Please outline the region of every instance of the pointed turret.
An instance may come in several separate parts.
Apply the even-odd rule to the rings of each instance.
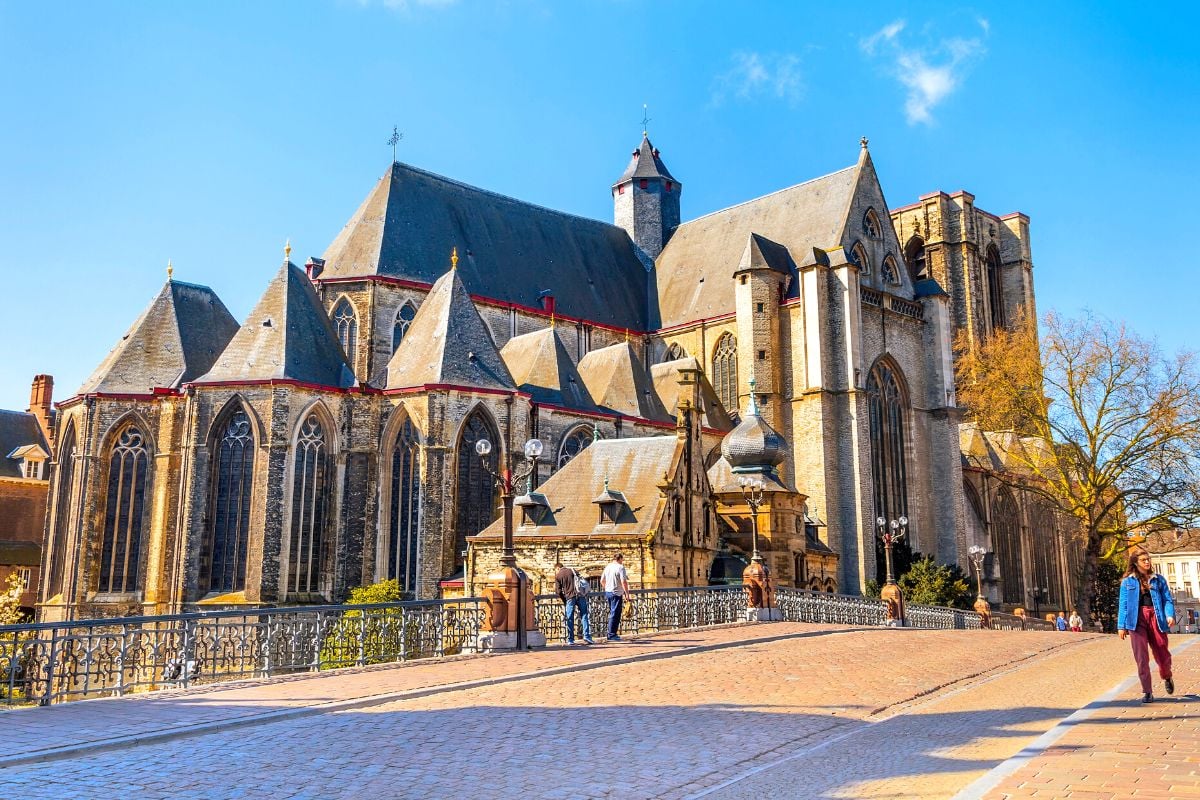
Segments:
[[[626,341],[587,353],[578,363],[578,371],[593,400],[602,408],[618,414],[657,421],[671,421],[672,417],[666,412],[647,378],[643,367],[632,345]]]
[[[248,317],[209,372],[195,383],[271,380],[291,380],[325,386],[346,388],[355,385],[354,374],[347,364],[339,341],[319,298],[303,270],[286,260]]]
[[[211,288],[173,280],[170,276],[160,292],[80,389],[81,394],[97,392],[126,393],[145,393],[154,388],[175,388],[207,372],[238,330],[237,322]]]
[[[634,150],[627,168],[612,188],[615,224],[625,229],[633,241],[651,261],[657,258],[680,223],[680,197],[682,186],[668,171],[657,149],[653,147],[646,134],[638,148]]]
[[[515,391],[517,387],[492,339],[487,327],[470,298],[456,269],[452,269],[437,280],[417,312],[408,331],[388,364],[387,388],[396,389],[435,385],[450,385]]]
[[[557,329],[553,326],[511,338],[501,350],[500,354],[519,388],[529,393],[535,402],[594,412],[596,407],[557,333]]]

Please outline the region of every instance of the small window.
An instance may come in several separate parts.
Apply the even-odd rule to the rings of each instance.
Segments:
[[[23,591],[28,590],[31,584],[32,574],[31,568],[27,567],[20,567],[17,571],[22,588]]]
[[[639,188],[644,190],[648,189],[648,179],[643,178],[639,182]]]
[[[863,275],[870,275],[870,263],[865,249],[861,243],[855,243],[851,250],[850,259],[860,270]]]
[[[864,228],[869,238],[874,239],[881,239],[881,226],[878,217],[873,209],[868,209],[864,216]]]
[[[765,304],[760,302],[756,304],[756,312],[762,314],[765,310]]]
[[[668,193],[672,192],[673,188],[673,182],[669,181],[668,180],[665,184],[665,189],[667,193]]]
[[[618,186],[617,191],[618,195],[623,195],[625,192],[625,188],[624,184]]]
[[[894,258],[890,255],[885,258],[881,268],[882,277],[890,284],[899,284],[899,279]]]
[[[766,350],[758,350],[757,356],[758,360],[762,361],[766,359]]]
[[[742,275],[740,279],[740,283],[744,286],[747,282],[747,276],[743,275]]]

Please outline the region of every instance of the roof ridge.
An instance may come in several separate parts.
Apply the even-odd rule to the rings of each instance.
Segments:
[[[744,206],[752,204],[783,193],[856,169],[858,165],[856,164],[795,184],[728,206],[710,212],[682,223],[679,227],[683,228],[695,222]]]

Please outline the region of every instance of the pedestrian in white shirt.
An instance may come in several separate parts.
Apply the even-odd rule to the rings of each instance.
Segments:
[[[613,560],[604,569],[601,578],[602,589],[605,593],[609,609],[607,641],[622,641],[618,634],[624,603],[628,599],[630,592],[627,573],[623,563],[623,555],[618,552],[613,555]]]

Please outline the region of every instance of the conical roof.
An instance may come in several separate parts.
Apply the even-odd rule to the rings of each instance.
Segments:
[[[595,411],[596,407],[554,327],[549,327],[511,338],[501,349],[500,354],[518,387],[529,394],[535,402],[582,410]]]
[[[644,132],[643,138],[639,146],[633,151],[631,159],[626,169],[614,186],[633,179],[652,178],[661,178],[670,180],[681,186],[668,171],[657,150],[653,146]]]
[[[209,371],[197,383],[228,382],[286,379],[326,386],[346,388],[355,385],[355,376],[346,362],[344,353],[327,314],[306,274],[291,262],[285,262],[241,327]]]
[[[697,359],[693,357],[686,357],[681,359],[656,364],[651,367],[651,375],[656,394],[669,415],[674,416],[678,413],[680,396],[680,381],[685,371],[689,372],[698,385],[698,405],[704,427],[728,432],[735,426],[721,403],[708,379],[704,374]]]
[[[578,363],[578,371],[593,400],[600,407],[614,413],[658,421],[668,421],[672,419],[659,400],[632,345],[626,341],[587,353]]]
[[[773,473],[776,466],[785,460],[788,448],[786,440],[760,416],[755,397],[755,382],[751,379],[748,407],[740,423],[721,441],[721,455],[727,460],[734,473]]]
[[[79,390],[81,394],[100,392],[123,393],[145,393],[154,388],[175,388],[208,371],[238,330],[237,322],[214,292],[208,287],[168,280],[160,292]]]
[[[456,268],[452,269],[437,280],[417,312],[407,332],[388,364],[387,388],[393,389],[442,384],[504,390],[516,390],[517,386],[496,347],[489,331],[470,298]]]
[[[756,233],[750,233],[736,272],[740,272],[748,270],[769,269],[789,276],[795,268],[795,264],[787,248]]]

